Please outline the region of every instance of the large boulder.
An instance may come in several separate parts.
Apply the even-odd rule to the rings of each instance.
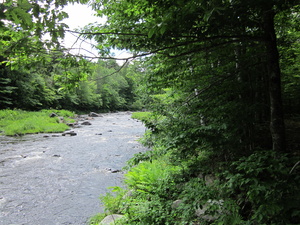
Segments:
[[[100,225],[112,225],[116,223],[114,222],[124,217],[124,215],[116,214],[111,214],[113,215],[109,215],[104,218],[100,223]]]

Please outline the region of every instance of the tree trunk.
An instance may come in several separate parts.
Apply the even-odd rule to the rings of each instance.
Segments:
[[[269,85],[270,109],[270,129],[272,137],[273,150],[277,151],[286,152],[285,139],[285,130],[283,110],[281,90],[281,73],[279,63],[279,55],[277,47],[276,36],[274,25],[274,18],[275,14],[273,10],[271,9],[264,12],[263,19],[263,26],[265,34],[265,41],[267,53],[267,65]]]

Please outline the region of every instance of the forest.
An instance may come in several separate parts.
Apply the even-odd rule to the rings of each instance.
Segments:
[[[143,104],[142,98],[139,90],[140,68],[136,63],[128,64],[122,68],[114,59],[104,60],[99,60],[96,62],[91,62],[87,60],[65,59],[59,58],[60,56],[48,54],[47,58],[41,59],[45,62],[30,62],[25,65],[18,65],[18,69],[12,69],[13,65],[6,66],[3,62],[2,66],[0,82],[0,109],[19,109],[35,111],[45,109],[65,109],[81,113],[92,111],[106,112],[120,110],[136,110],[141,108]]]
[[[106,210],[90,219],[90,224],[98,224],[106,215],[115,214],[124,215],[115,224],[229,224],[300,224],[300,172],[300,22],[300,3],[296,0],[172,0],[93,0],[89,1],[57,0],[9,0],[0,4],[0,74],[0,109],[13,109],[36,110],[51,108],[83,111],[90,110],[105,111],[146,109],[147,112],[133,112],[133,117],[142,120],[148,129],[140,142],[152,150],[134,156],[127,164],[123,187],[112,187],[112,191],[100,198]],[[83,39],[92,39],[97,42],[98,56],[92,59],[81,55],[74,55],[58,41],[69,31],[67,25],[61,22],[67,16],[62,7],[73,3],[90,4],[97,16],[106,18],[105,24],[91,24],[75,32]],[[113,54],[114,50],[126,50],[132,54],[121,65]],[[49,39],[42,38],[48,33]]]

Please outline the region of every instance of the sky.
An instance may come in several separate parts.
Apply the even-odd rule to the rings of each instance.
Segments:
[[[64,23],[68,25],[70,30],[74,30],[79,28],[83,28],[84,26],[94,22],[103,23],[105,22],[105,19],[104,19],[94,16],[95,12],[92,9],[92,8],[86,5],[74,4],[75,5],[71,5],[73,4],[66,6],[63,10],[68,13],[69,17],[69,18],[64,19],[63,22]],[[97,54],[96,50],[91,47],[91,45],[86,42],[82,42],[82,40],[77,41],[77,37],[72,34],[67,32],[65,35],[64,42],[65,47],[70,48],[79,48],[77,49],[72,51],[73,54],[81,54],[89,56],[94,56],[94,54]],[[89,40],[87,40],[88,42],[93,44],[94,43]]]
[[[94,16],[95,12],[92,9],[92,8],[86,5],[74,4],[75,5],[72,4],[65,7],[64,11],[68,13],[69,16],[70,17],[62,21],[68,25],[70,30],[74,30],[78,28],[81,28],[88,24],[97,22],[102,24],[105,23],[105,18],[102,18]],[[76,42],[77,38],[73,35],[69,33],[66,33],[65,36],[64,43],[65,47],[70,48],[79,48],[71,51],[74,54],[81,54],[94,57],[93,56],[97,55],[97,51],[90,46],[92,45],[85,42],[79,41]],[[124,51],[114,51],[115,56],[118,58],[123,58],[131,56],[130,54]],[[90,40],[86,40],[91,43],[94,44]],[[122,61],[119,62],[122,63]]]
[[[105,19],[102,19],[93,15],[96,13],[92,10],[92,8],[86,5],[74,4],[75,5],[72,4],[65,7],[64,10],[65,11],[68,13],[69,17],[63,21],[68,24],[71,29],[82,27],[90,23],[96,22],[100,22],[101,23],[105,22]]]

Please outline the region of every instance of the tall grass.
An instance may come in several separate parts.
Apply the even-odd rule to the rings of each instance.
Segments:
[[[43,110],[39,112],[31,112],[19,110],[0,110],[0,134],[9,136],[26,134],[35,133],[45,133],[62,132],[70,128],[66,124],[60,123],[59,118],[56,117],[50,118],[50,113],[55,112],[58,116],[67,117],[74,116],[74,113],[64,110]]]

